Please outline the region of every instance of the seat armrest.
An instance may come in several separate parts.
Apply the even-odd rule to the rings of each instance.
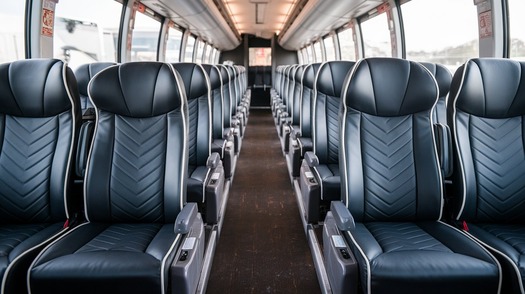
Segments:
[[[311,151],[307,151],[304,156],[304,160],[305,160],[309,167],[314,167],[319,165],[319,161],[317,156]]]
[[[187,234],[192,226],[193,223],[197,217],[198,211],[197,204],[195,203],[187,203],[178,215],[175,222],[174,230],[176,234]]]
[[[93,135],[94,129],[94,121],[88,121],[83,123],[80,129],[77,146],[76,160],[75,171],[77,177],[83,178],[85,171],[87,163],[87,159]]]
[[[452,152],[452,146],[450,128],[446,125],[442,124],[434,124],[435,136],[436,138],[437,150],[443,177],[451,177],[453,169]]]
[[[330,210],[332,213],[336,223],[339,230],[344,231],[354,230],[355,228],[355,222],[353,217],[350,212],[344,204],[340,201],[332,201],[331,204]]]
[[[206,165],[209,169],[214,169],[218,167],[220,165],[221,161],[220,156],[217,152],[214,152],[208,157]]]

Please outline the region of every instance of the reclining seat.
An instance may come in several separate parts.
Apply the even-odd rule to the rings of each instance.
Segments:
[[[231,128],[226,129],[224,128],[225,122],[223,102],[223,96],[221,71],[216,65],[202,64],[202,66],[210,80],[212,103],[212,135],[211,152],[220,154],[224,169],[225,177],[229,179],[232,175],[232,166],[234,155],[234,143]]]
[[[430,72],[418,63],[401,59],[387,58],[372,58],[358,61],[343,89],[341,116],[341,145],[340,149],[343,202],[332,202],[332,212],[359,264],[360,282],[364,293],[499,293],[500,276],[498,263],[490,253],[461,231],[440,221],[443,199],[442,182],[431,121],[432,108],[438,97],[437,85]]]
[[[289,130],[284,134],[284,152],[288,153],[289,149],[291,133],[295,132],[295,133],[299,132],[300,116],[300,107],[302,91],[302,81],[305,65],[298,65],[296,68],[294,77],[293,98],[292,102],[289,116],[288,125]]]
[[[455,161],[453,180],[457,200],[455,205],[457,221],[464,221],[464,229],[490,249],[502,264],[504,281],[502,293],[524,293],[525,265],[525,141],[524,129],[525,109],[525,63],[506,59],[471,59],[456,71],[452,83],[448,107],[450,124],[455,144]]]
[[[224,133],[229,136],[233,136],[234,140],[234,146],[235,154],[238,154],[240,150],[242,141],[241,139],[239,121],[233,117],[232,109],[233,105],[231,90],[231,73],[228,65],[219,65],[221,72],[222,85],[224,118]]]
[[[320,208],[331,201],[340,199],[341,193],[339,166],[339,138],[338,117],[341,104],[340,100],[342,87],[345,79],[355,63],[351,61],[330,61],[321,64],[317,74],[314,86],[314,95],[312,121],[312,131],[313,151],[306,152],[300,174],[300,184],[305,213],[308,222],[314,223],[320,220]]]
[[[285,148],[284,139],[290,131],[289,126],[292,116],[293,107],[294,101],[295,79],[295,75],[299,65],[292,65],[288,73],[289,76],[287,88],[286,103],[284,109],[278,117],[278,133],[282,140],[282,145],[283,151]]]
[[[230,106],[232,126],[234,126],[235,130],[241,139],[244,135],[244,127],[245,127],[243,118],[241,114],[237,112],[237,91],[238,91],[236,79],[237,79],[237,75],[233,66],[229,65],[224,65],[228,72],[229,76],[229,93],[231,105]]]
[[[224,182],[224,172],[219,153],[211,153],[212,135],[212,108],[210,82],[208,77],[204,69],[200,64],[192,63],[175,63],[171,65],[180,75],[182,79],[187,99],[189,124],[188,142],[189,150],[187,193],[187,201],[197,203],[200,207],[199,211],[203,214],[204,223],[214,224],[218,222],[220,215],[220,209],[222,205]]]
[[[85,211],[88,222],[77,226],[46,248],[33,263],[27,277],[30,293],[165,293],[170,289],[179,293],[195,292],[204,249],[204,228],[195,203],[185,204],[188,154],[187,138],[188,110],[182,81],[171,65],[157,62],[135,62],[109,67],[95,76],[90,84],[89,93],[97,113],[96,127],[86,172],[85,187]]]
[[[275,103],[274,108],[274,118],[276,126],[279,126],[279,121],[281,114],[281,113],[286,112],[287,105],[288,99],[288,89],[289,81],[290,79],[289,74],[293,65],[288,65],[284,67],[282,75],[281,84],[281,94],[280,99],[275,100],[274,103]]]
[[[33,258],[55,237],[67,229],[68,225],[67,220],[73,217],[71,187],[71,167],[80,117],[78,90],[73,73],[62,61],[53,59],[17,61],[0,65],[0,234],[0,265],[1,293],[26,293],[26,273]]]
[[[432,73],[438,84],[439,92],[439,98],[434,109],[433,116],[433,122],[438,123],[444,125],[448,125],[447,120],[446,99],[449,93],[452,79],[452,75],[448,69],[444,66],[440,64],[425,62],[420,63],[424,66]]]

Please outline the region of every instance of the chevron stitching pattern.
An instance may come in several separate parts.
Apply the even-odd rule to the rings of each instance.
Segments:
[[[115,251],[138,252],[143,253],[159,231],[162,225],[160,224],[114,224],[109,227],[84,246],[78,249],[76,253],[103,251],[107,251],[111,250]]]
[[[0,158],[0,220],[11,222],[42,222],[49,219],[48,201],[49,195],[49,183],[53,157],[56,145],[58,127],[56,117],[36,119],[30,118],[10,117],[6,117],[3,148]]]
[[[453,252],[414,223],[366,223],[367,228],[379,244],[385,253],[389,252],[404,251],[416,251],[423,250],[430,251]]]
[[[362,151],[364,170],[365,194],[365,215],[371,220],[396,220],[411,219],[416,213],[416,186],[415,169],[413,157],[412,132],[412,116],[382,118],[363,114],[362,125]]]
[[[0,227],[0,257],[6,256],[17,246],[28,238],[32,236],[48,226],[45,224],[33,224],[29,225],[4,225]]]
[[[189,142],[189,165],[197,165],[197,136],[198,116],[198,112],[199,108],[198,99],[193,99],[188,102],[189,129],[188,144]]]
[[[478,226],[500,239],[504,241],[510,245],[522,255],[525,254],[525,226],[516,224],[506,224],[502,225],[498,224],[479,224]]]
[[[165,116],[150,118],[142,118],[116,117],[116,125],[112,175],[111,180],[111,206],[113,218],[118,221],[140,221],[155,222],[163,219],[163,185],[166,141],[165,124]]]
[[[327,95],[326,99],[327,135],[328,133],[328,157],[329,163],[338,163],[339,137],[339,124],[338,119],[339,111],[339,107],[340,99],[328,96]]]
[[[476,173],[478,196],[478,220],[506,221],[525,220],[525,153],[523,144],[522,121],[521,117],[505,119],[491,119],[472,117],[470,126],[471,144]]]

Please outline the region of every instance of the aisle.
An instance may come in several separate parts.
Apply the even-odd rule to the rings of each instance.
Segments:
[[[252,109],[250,113],[250,117],[237,166],[234,180],[230,192],[223,228],[216,252],[206,293],[320,293],[318,282],[310,252],[300,219],[297,205],[290,182],[271,113],[270,109]]]

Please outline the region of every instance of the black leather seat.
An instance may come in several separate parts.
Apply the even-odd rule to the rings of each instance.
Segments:
[[[447,99],[450,89],[452,79],[452,75],[448,69],[444,66],[436,63],[422,62],[421,64],[427,68],[433,75],[438,85],[439,93],[439,98],[435,106],[433,114],[433,122],[442,124],[447,126],[447,116],[446,103]]]
[[[301,191],[303,195],[304,206],[308,209],[307,218],[308,222],[317,222],[321,216],[318,212],[320,208],[323,204],[327,204],[331,201],[340,199],[341,192],[339,168],[339,139],[340,137],[338,119],[343,82],[355,63],[350,61],[330,61],[321,64],[316,77],[314,89],[314,95],[312,119],[312,133],[313,151],[310,151],[305,154],[305,165],[301,172],[302,182]],[[304,184],[308,185],[312,182],[308,173],[312,173],[319,188],[318,193],[312,193],[306,189]]]
[[[200,64],[192,63],[174,63],[172,65],[181,76],[184,86],[187,99],[189,124],[188,142],[189,150],[187,194],[187,201],[197,203],[202,206],[200,210],[206,223],[217,223],[220,216],[219,214],[222,203],[222,191],[224,183],[224,173],[219,153],[211,153],[212,137],[212,112],[211,89],[210,82],[205,70]],[[214,178],[214,186],[218,185],[217,189],[210,191],[212,178]]]
[[[466,221],[465,230],[488,247],[501,262],[503,270],[504,285],[502,293],[524,293],[525,269],[525,140],[524,132],[525,104],[525,63],[506,59],[471,59],[458,69],[453,78],[448,107],[449,119],[455,143],[456,160],[453,179],[456,198],[456,215],[458,221]]]
[[[68,228],[67,219],[73,218],[71,186],[72,161],[74,156],[76,137],[81,118],[77,85],[73,73],[62,61],[53,59],[17,61],[0,65],[0,219],[0,263],[1,293],[26,293],[26,275],[30,264],[36,256],[50,241]]]
[[[302,98],[302,82],[304,70],[307,65],[298,65],[295,70],[294,81],[293,93],[293,97],[290,109],[289,118],[288,122],[287,122],[289,130],[284,134],[284,152],[288,153],[290,149],[290,139],[293,133],[298,133],[300,128],[300,115]]]
[[[204,249],[203,224],[195,204],[185,204],[188,153],[187,138],[187,106],[182,81],[171,65],[153,62],[136,62],[109,67],[95,76],[90,84],[89,92],[97,112],[97,123],[85,178],[85,211],[88,222],[75,227],[44,250],[33,263],[27,278],[31,293],[164,293],[171,289],[175,292],[195,292]],[[181,243],[186,244],[186,258],[181,260]]]
[[[92,106],[88,96],[88,85],[91,79],[99,72],[104,69],[108,67],[117,64],[110,62],[94,62],[96,63],[85,64],[81,65],[76,69],[74,73],[78,83],[78,89],[80,96],[80,106],[83,113],[89,109],[93,109],[93,106]],[[92,110],[94,114],[94,110]]]
[[[340,228],[344,227],[346,240],[349,244],[359,264],[360,281],[363,293],[498,293],[500,285],[500,276],[498,263],[490,253],[461,231],[440,221],[443,198],[442,183],[431,122],[431,111],[438,97],[438,90],[431,74],[418,63],[401,59],[385,58],[371,58],[358,61],[343,89],[343,106],[341,110],[341,147],[340,152],[344,210],[338,210],[343,202],[334,202],[332,210]],[[337,212],[349,211],[355,222],[353,226],[350,215],[343,216]],[[348,220],[344,226],[341,219]]]

